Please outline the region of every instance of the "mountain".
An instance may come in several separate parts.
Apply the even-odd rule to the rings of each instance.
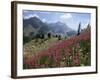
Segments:
[[[77,32],[73,30],[71,31],[66,32],[67,36],[72,36],[77,34]]]
[[[60,34],[65,34],[70,31],[71,31],[73,30],[66,25],[66,24],[59,21],[55,23],[51,23],[49,24],[52,31],[52,32]]]
[[[54,34],[67,35],[71,36],[75,34],[76,32],[72,29],[68,27],[65,23],[59,21],[55,23],[44,23],[43,21],[36,17],[32,17],[28,19],[23,19],[23,31],[24,29],[23,33],[24,31],[24,36],[33,36],[34,37],[39,34],[39,35],[44,34],[46,34],[50,32]]]
[[[24,19],[23,22],[23,26],[26,27],[30,24],[30,26],[31,24],[33,28],[34,27],[36,29],[42,26],[40,25],[44,23],[38,18],[36,17],[32,17],[28,19]]]
[[[25,19],[23,21],[23,28],[25,36],[29,36],[31,32],[32,34],[32,31],[34,35],[39,34],[46,34],[49,30],[49,28],[47,24],[43,23],[40,19],[36,17],[31,17],[33,18]]]

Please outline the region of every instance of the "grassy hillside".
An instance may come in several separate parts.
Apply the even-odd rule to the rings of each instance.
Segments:
[[[30,55],[31,56],[43,50],[48,48],[53,45],[57,44],[57,43],[61,41],[57,39],[59,38],[51,37],[53,38],[43,39],[34,39],[29,42],[25,44],[24,45],[24,55]]]
[[[47,39],[46,41],[38,40],[38,44],[35,40],[33,40],[30,42],[24,45],[24,63],[23,67],[24,69],[39,68],[44,68],[61,67],[66,67],[83,66],[90,66],[91,64],[91,56],[90,58],[91,54],[91,48],[90,37],[91,39],[90,35],[90,31],[86,31],[86,32],[79,34],[81,35],[71,37],[71,38],[58,41],[58,39],[56,38]],[[26,52],[30,51],[29,52],[29,53]]]

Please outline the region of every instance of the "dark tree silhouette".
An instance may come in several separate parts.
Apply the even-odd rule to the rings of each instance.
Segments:
[[[58,37],[57,33],[55,36],[56,37]]]
[[[89,23],[87,26],[87,28],[90,28],[91,27]]]
[[[48,33],[48,38],[51,38],[51,33]]]
[[[81,23],[79,23],[78,30],[77,36],[78,35],[80,35],[81,27]]]
[[[40,37],[42,39],[44,39],[45,35],[44,37],[44,34],[41,34]]]
[[[58,38],[58,40],[61,40],[61,35],[59,35]]]

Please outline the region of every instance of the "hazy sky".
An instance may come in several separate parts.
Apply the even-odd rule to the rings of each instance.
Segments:
[[[91,18],[91,14],[89,13],[79,13],[65,12],[57,12],[47,11],[49,12],[45,11],[36,11],[32,10],[34,11],[30,10],[23,10],[23,18],[26,19],[33,17],[37,17],[43,21],[44,22],[50,23],[54,23],[59,21],[65,23],[67,25],[69,26],[67,27],[73,28],[71,29],[77,30],[78,26],[78,25],[81,21],[81,28],[85,28],[88,23],[90,23]]]

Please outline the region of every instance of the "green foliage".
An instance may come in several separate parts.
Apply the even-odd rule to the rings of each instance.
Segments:
[[[66,39],[69,37],[65,36],[65,40]]]
[[[68,66],[72,66],[72,56],[70,56],[66,58],[66,65]]]
[[[91,57],[90,53],[91,49],[90,51],[91,47],[90,44],[90,40],[82,40],[78,41],[78,42],[74,44],[69,46],[69,47],[72,51],[73,56],[77,56],[77,52],[80,56],[80,65],[82,66],[86,66],[91,65]],[[71,58],[70,60],[68,56],[66,63],[67,63],[67,65],[71,64],[71,60],[70,62]],[[81,48],[77,48],[77,44],[78,46]]]
[[[52,66],[55,62],[53,58],[49,58],[48,61],[48,66],[52,67]]]
[[[61,40],[61,35],[59,35],[58,38],[58,40]]]
[[[48,38],[51,38],[51,33],[48,33]]]
[[[49,67],[47,66],[51,67],[52,67],[52,66],[54,63],[54,59],[53,58],[49,58],[48,55],[46,55],[42,56],[39,60],[39,64],[41,65],[44,65],[45,67]]]
[[[81,51],[81,57],[80,61],[81,65],[82,65],[86,66],[91,64],[91,60],[90,53],[91,49],[90,51],[90,41],[89,40],[85,41],[86,40],[82,40],[80,41]]]
[[[63,57],[65,54],[65,50],[62,48],[60,52]]]
[[[42,64],[45,64],[46,60],[47,62],[49,58],[48,55],[45,55],[41,57],[39,61],[41,65]]]
[[[44,34],[41,34],[40,37],[42,39],[46,38],[45,37]]]
[[[27,64],[23,64],[23,69],[27,69],[28,67],[28,65]]]
[[[83,54],[84,56],[86,53],[90,53],[90,42],[88,41],[82,40],[81,39],[80,44],[82,50],[81,51]]]
[[[31,37],[23,36],[23,44],[24,44],[28,42],[32,39],[29,38]]]

